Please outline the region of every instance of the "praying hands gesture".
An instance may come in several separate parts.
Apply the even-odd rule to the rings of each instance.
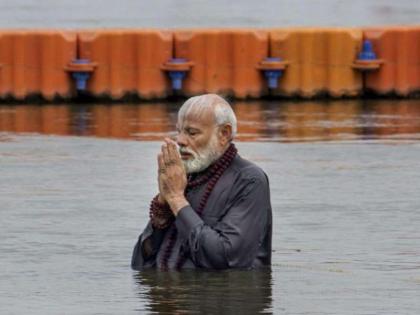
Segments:
[[[165,142],[162,146],[161,151],[158,155],[158,173],[159,195],[159,201],[163,203],[167,202],[175,216],[176,216],[180,209],[189,204],[185,198],[184,193],[187,183],[186,171],[185,170],[181,159],[177,149],[176,143],[172,140],[165,138]]]

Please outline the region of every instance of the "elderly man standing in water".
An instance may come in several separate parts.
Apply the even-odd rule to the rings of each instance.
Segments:
[[[230,105],[222,97],[212,94],[208,94],[189,98],[179,110],[178,117],[176,142],[166,138],[158,157],[158,183],[159,193],[150,203],[150,220],[135,246],[132,258],[132,268],[139,270],[144,268],[175,269],[191,268],[212,269],[244,268],[251,269],[271,265],[272,218],[268,178],[264,172],[254,164],[240,157],[235,146],[232,142],[236,133],[236,117]]]

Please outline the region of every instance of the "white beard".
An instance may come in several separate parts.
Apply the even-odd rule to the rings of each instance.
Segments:
[[[216,134],[213,134],[207,147],[197,152],[195,152],[187,148],[180,148],[179,153],[190,153],[193,157],[189,159],[183,161],[184,167],[187,174],[200,172],[204,170],[208,167],[221,156],[221,154],[218,149],[217,144],[217,138]]]

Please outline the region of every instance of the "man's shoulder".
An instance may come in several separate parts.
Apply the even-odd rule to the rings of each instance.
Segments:
[[[256,180],[264,182],[268,181],[268,178],[266,174],[263,170],[263,169],[254,163],[238,155],[237,155],[234,160],[232,164],[232,171],[237,174],[237,178],[248,179]]]

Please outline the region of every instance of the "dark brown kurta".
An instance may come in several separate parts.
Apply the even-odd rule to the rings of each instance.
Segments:
[[[231,164],[222,175],[212,191],[201,217],[195,212],[204,193],[207,183],[191,191],[186,195],[190,205],[181,209],[171,227],[161,230],[153,228],[150,221],[140,236],[133,253],[132,260],[132,269],[139,269],[160,266],[165,248],[168,246],[170,232],[175,226],[178,230],[177,240],[168,261],[168,268],[174,268],[182,250],[189,257],[182,268],[228,269],[226,268],[257,268],[271,264],[272,215],[268,178],[264,172],[254,164],[237,155]],[[143,256],[144,241],[150,238],[151,251],[147,258]]]

